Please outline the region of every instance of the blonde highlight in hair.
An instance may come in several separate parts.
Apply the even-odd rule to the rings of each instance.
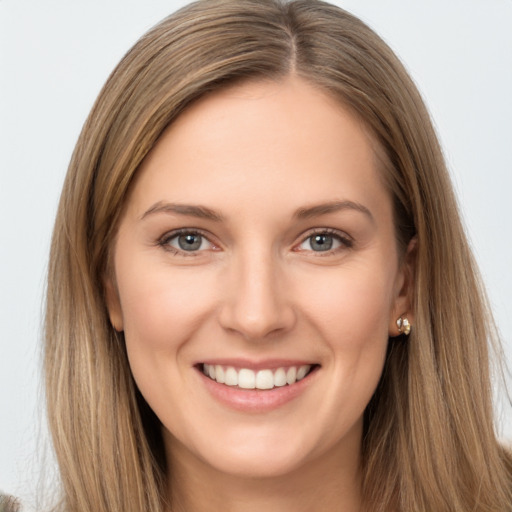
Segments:
[[[414,236],[417,244],[414,308],[414,330],[408,339],[391,340],[382,379],[365,415],[365,430],[362,444],[365,506],[369,512],[424,511],[506,511],[512,501],[512,461],[497,441],[493,425],[488,346],[493,333],[482,287],[465,237],[443,157],[427,111],[411,79],[387,45],[363,23],[341,9],[316,0],[298,0],[287,3],[276,0],[202,0],[175,13],[147,33],[121,61],[105,85],[83,129],[72,158],[60,202],[52,243],[48,282],[45,363],[48,415],[63,483],[62,511],[164,511],[173,505],[164,488],[170,469],[164,458],[159,422],[137,391],[129,369],[123,338],[110,324],[106,308],[104,284],[117,225],[138,168],[167,126],[196,99],[236,81],[264,79],[279,80],[293,73],[320,88],[354,111],[373,135],[382,154],[383,176],[393,198],[398,241],[403,250]]]

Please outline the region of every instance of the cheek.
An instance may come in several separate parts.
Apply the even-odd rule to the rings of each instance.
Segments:
[[[198,269],[172,269],[165,265],[156,265],[138,264],[137,259],[125,262],[119,261],[119,275],[123,275],[123,280],[118,283],[127,347],[129,351],[152,351],[159,353],[174,351],[191,336],[201,324],[203,318],[211,308],[215,287],[211,275]]]
[[[369,267],[355,266],[337,269],[322,276],[316,276],[307,282],[296,291],[296,296],[301,297],[304,315],[309,317],[318,327],[324,331],[333,344],[355,349],[363,348],[367,343],[387,341],[389,320],[392,309],[393,301],[392,273],[384,270],[376,271],[382,267],[375,266]]]
[[[308,317],[310,324],[314,325],[327,350],[326,364],[336,375],[329,403],[332,407],[346,414],[350,409],[355,417],[362,413],[376,388],[382,372],[389,339],[389,322],[393,301],[393,281],[389,276],[395,274],[384,264],[380,265],[355,265],[337,269],[324,279],[312,281],[308,287],[309,293],[302,292],[303,310]],[[339,404],[342,401],[343,407],[334,407],[333,403]],[[339,422],[344,424],[346,419],[341,418]]]
[[[123,315],[125,343],[131,371],[139,389],[152,409],[163,419],[168,409],[170,400],[179,405],[179,412],[173,413],[179,417],[187,414],[187,403],[180,400],[180,397],[189,395],[184,387],[190,365],[181,363],[187,360],[187,352],[191,340],[204,323],[212,309],[213,290],[217,289],[212,281],[212,277],[196,268],[190,272],[173,269],[166,265],[150,265],[137,261],[136,256],[127,261],[118,261],[118,274],[124,278],[118,281],[118,286]]]

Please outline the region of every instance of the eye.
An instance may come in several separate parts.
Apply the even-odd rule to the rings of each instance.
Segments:
[[[214,248],[213,244],[202,234],[196,231],[190,230],[180,230],[180,231],[167,234],[159,241],[159,244],[167,250],[177,253],[194,253]]]
[[[328,230],[316,231],[303,240],[303,242],[296,248],[301,251],[324,252],[335,252],[339,249],[344,247],[347,248],[352,246],[352,241],[347,236],[343,236],[342,234]]]

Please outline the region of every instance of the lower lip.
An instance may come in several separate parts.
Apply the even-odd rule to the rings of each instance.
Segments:
[[[275,387],[269,390],[247,389],[243,389],[218,383],[206,376],[198,369],[198,373],[207,389],[214,398],[221,403],[233,409],[245,412],[251,412],[258,413],[271,411],[279,408],[298,397],[305,392],[314,379],[319,367],[315,367],[307,376],[293,384],[280,387]]]

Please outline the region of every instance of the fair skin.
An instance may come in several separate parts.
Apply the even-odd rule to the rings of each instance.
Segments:
[[[358,120],[331,98],[294,76],[279,82],[249,82],[216,92],[195,103],[169,127],[142,164],[121,220],[114,250],[114,279],[107,280],[107,299],[112,325],[124,334],[132,373],[143,396],[161,421],[172,478],[169,483],[177,507],[189,511],[268,512],[360,510],[360,449],[364,411],[380,379],[389,337],[397,335],[396,319],[409,311],[410,284],[408,259],[398,255],[390,196],[381,180],[373,142]],[[300,381],[296,372],[308,372]]]

